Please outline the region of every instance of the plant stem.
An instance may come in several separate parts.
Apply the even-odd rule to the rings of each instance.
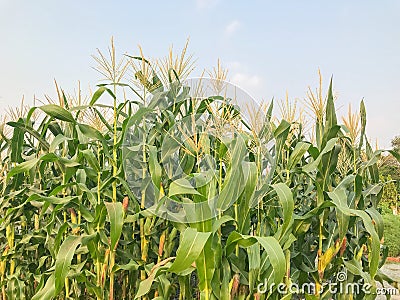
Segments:
[[[116,147],[117,143],[117,105],[115,93],[115,84],[114,86],[114,96],[115,96],[113,105],[114,111],[113,138],[113,162],[114,160],[113,167],[113,173],[114,179],[117,175],[117,151]],[[112,183],[112,201],[115,202],[117,201],[116,181],[114,180]]]
[[[109,288],[110,288],[109,300],[113,300],[114,298],[114,273],[113,268],[115,264],[115,251],[114,249],[110,251],[110,284]]]
[[[69,290],[69,282],[68,278],[65,278],[65,291],[66,299],[68,299],[70,291]]]
[[[140,222],[140,227],[141,249],[141,259],[142,259],[145,264],[147,260],[147,241],[145,236],[144,227],[144,220],[142,217],[139,222]],[[146,135],[143,133],[142,142],[142,160],[145,167],[146,165],[147,161],[146,156]],[[145,191],[142,191],[141,196],[141,202],[140,207],[143,211],[145,208],[145,202],[146,198]],[[142,281],[146,279],[146,274],[145,270],[141,270],[141,279]],[[145,178],[146,174],[146,170],[144,166],[142,172],[142,178]],[[143,125],[144,131],[142,132],[146,131],[145,120]]]

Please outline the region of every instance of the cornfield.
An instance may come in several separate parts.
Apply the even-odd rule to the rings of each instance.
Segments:
[[[194,66],[185,48],[181,56],[168,55],[167,59],[151,61],[143,56],[124,56],[118,60],[112,43],[108,57],[100,52],[95,58],[100,72],[107,78],[88,99],[69,96],[57,86],[59,100],[23,110],[1,126],[0,271],[1,299],[288,299],[376,299],[376,281],[394,282],[379,270],[387,256],[387,249],[379,244],[383,236],[383,223],[378,207],[382,191],[377,164],[381,151],[373,150],[366,136],[366,113],[363,101],[357,114],[350,113],[344,124],[338,123],[331,81],[325,97],[321,85],[317,92],[310,91],[307,99],[312,114],[313,130],[304,130],[304,121],[288,108],[281,119],[273,117],[273,102],[259,116],[255,110],[253,123],[244,119],[240,109],[221,92],[226,73],[219,64],[214,71],[215,96],[191,97],[191,87],[185,84]],[[370,284],[371,289],[335,294],[326,283],[344,282]],[[310,291],[290,288],[305,283],[314,285]],[[103,99],[112,99],[112,104],[99,103]]]

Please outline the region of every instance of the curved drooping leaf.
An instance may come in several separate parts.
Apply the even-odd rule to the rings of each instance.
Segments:
[[[53,274],[47,279],[46,283],[43,288],[38,291],[32,298],[32,300],[50,300],[54,298],[55,296],[55,275]]]
[[[93,95],[91,100],[89,104],[91,106],[93,106],[101,96],[104,92],[105,91],[107,90],[107,87],[103,86],[100,86]]]
[[[37,158],[32,158],[28,160],[19,164],[10,170],[7,175],[7,178],[10,178],[16,175],[24,172],[28,172],[31,169],[38,163],[39,159]]]
[[[328,196],[332,199],[332,201],[340,211],[344,214],[348,216],[357,216],[361,218],[365,227],[367,231],[371,237],[371,252],[369,256],[370,271],[369,271],[372,278],[376,275],[378,268],[379,263],[380,247],[380,240],[373,223],[369,215],[364,211],[353,209],[349,209],[347,202],[347,196],[345,188],[343,185],[337,187],[334,191],[328,192]]]
[[[280,229],[280,231],[279,240],[283,239],[282,238],[286,233],[293,222],[293,218],[294,206],[293,196],[291,191],[287,185],[283,183],[277,183],[279,184],[272,185],[277,194],[283,210],[283,223]]]
[[[306,165],[302,168],[304,172],[309,173],[317,169],[317,167],[321,160],[323,156],[323,155],[327,153],[333,149],[338,140],[338,138],[331,138],[326,144],[324,148],[321,152],[316,159]]]
[[[256,164],[253,162],[243,162],[242,165],[243,175],[244,173],[245,184],[243,193],[238,202],[241,213],[242,212],[238,220],[238,224],[239,232],[244,233],[248,232],[250,225],[250,213],[252,208],[256,205],[255,200],[259,199],[254,199],[254,195],[258,179],[257,168]]]
[[[62,121],[64,121],[73,123],[76,121],[75,120],[70,112],[60,106],[53,104],[47,104],[49,105],[44,105],[39,107],[42,111],[51,116]]]
[[[291,153],[289,158],[288,161],[287,169],[291,170],[299,163],[301,159],[308,150],[312,144],[304,142],[300,142],[298,143],[297,143],[292,153]]]
[[[115,250],[115,249],[120,238],[124,221],[124,214],[123,207],[121,202],[109,203],[111,202],[106,202],[104,203],[105,205],[107,210],[110,223],[110,242],[111,240],[110,246],[111,250]]]
[[[232,251],[233,247],[237,244],[245,248],[249,247],[253,245],[258,242],[264,249],[266,251],[269,260],[273,269],[270,279],[275,285],[281,282],[285,274],[286,270],[286,262],[284,253],[277,239],[271,236],[265,237],[256,236],[242,235],[236,232],[232,232],[229,237],[227,241],[226,250],[228,254]]]
[[[81,242],[81,237],[77,236],[69,235],[61,245],[56,257],[54,277],[55,281],[55,293],[56,295],[61,291],[64,286],[67,275],[70,269],[72,259],[75,253],[76,249]]]
[[[135,299],[142,297],[147,294],[148,294],[155,279],[161,274],[165,272],[169,269],[171,265],[170,260],[174,259],[174,257],[171,257],[159,263],[153,267],[148,277],[140,283],[139,288],[135,296]]]
[[[50,145],[49,152],[51,153],[55,152],[58,146],[62,143],[66,141],[67,141],[72,139],[64,136],[65,135],[59,134],[53,140]]]
[[[170,272],[179,273],[183,272],[191,266],[194,261],[198,258],[212,232],[198,232],[196,229],[188,227],[183,233],[183,236],[178,248],[175,261],[171,266],[169,270]]]
[[[201,195],[201,193],[196,190],[190,183],[186,178],[181,178],[172,182],[170,186],[168,196],[172,196],[182,194],[188,194]]]

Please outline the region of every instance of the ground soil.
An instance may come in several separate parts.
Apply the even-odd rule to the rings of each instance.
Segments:
[[[388,259],[386,264],[383,266],[381,270],[387,275],[398,282],[400,282],[400,262],[400,258],[395,258],[397,259]],[[400,300],[400,294],[398,290],[396,295],[392,295],[390,299],[395,300]],[[381,295],[376,298],[378,300],[386,300],[386,297],[383,295]],[[393,288],[393,287],[386,283],[385,283],[384,287],[387,288]],[[382,287],[379,282],[377,287],[381,288]]]

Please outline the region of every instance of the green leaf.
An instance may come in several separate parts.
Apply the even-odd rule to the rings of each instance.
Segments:
[[[366,209],[366,211],[370,216],[373,221],[374,224],[380,240],[381,240],[384,234],[384,224],[382,216],[374,207],[369,207],[371,208]]]
[[[105,205],[108,213],[110,224],[110,237],[111,243],[110,247],[112,251],[116,249],[117,244],[120,238],[124,221],[124,214],[123,207],[121,202],[104,202]]]
[[[282,156],[284,152],[283,151],[289,132],[290,128],[290,123],[285,120],[282,120],[278,127],[277,127],[273,133],[273,134],[275,138],[276,163],[278,163],[282,160],[283,156]]]
[[[141,297],[145,295],[149,292],[154,281],[156,277],[167,270],[170,266],[170,262],[165,264],[159,264],[155,266],[154,267],[149,276],[144,280],[140,282],[139,288],[136,294],[134,299],[140,298]]]
[[[45,286],[36,293],[32,298],[32,300],[50,300],[54,298],[55,296],[55,276],[53,273],[47,280]]]
[[[181,178],[174,181],[170,184],[169,191],[169,197],[174,196],[172,195],[188,194],[201,195],[201,193],[199,192],[192,186],[188,180],[184,178]]]
[[[259,275],[261,263],[260,248],[260,247],[259,243],[255,243],[255,244],[247,248],[248,261],[249,275],[249,287],[250,291],[253,291],[254,289]]]
[[[58,253],[60,246],[62,238],[64,234],[68,227],[68,223],[66,222],[60,226],[60,227],[54,241],[54,252],[57,253]]]
[[[82,150],[81,152],[91,167],[92,168],[97,172],[100,172],[101,170],[100,165],[92,150],[90,149],[85,149],[87,150]]]
[[[31,169],[36,165],[39,160],[38,158],[33,158],[20,164],[16,166],[9,171],[7,175],[7,178],[13,177],[14,175],[29,171]]]
[[[213,241],[212,237],[207,240],[200,254],[196,260],[196,265],[197,273],[199,280],[198,286],[201,294],[200,297],[203,298],[203,296],[207,298],[206,295],[210,295],[212,290],[211,283],[213,276],[215,272],[216,264],[216,258],[218,251],[211,246]]]
[[[62,143],[66,141],[70,140],[72,139],[68,138],[61,134],[60,134],[56,136],[52,141],[49,148],[49,152],[54,152],[58,146]]]
[[[329,85],[327,101],[326,106],[326,115],[325,120],[326,118],[325,132],[327,132],[333,127],[337,124],[337,120],[334,102],[332,82],[334,78],[331,78],[330,85]]]
[[[266,251],[271,264],[273,268],[273,282],[278,285],[283,279],[286,269],[286,262],[284,253],[278,241],[273,237],[255,237],[260,244]]]
[[[89,104],[91,106],[93,106],[101,96],[107,89],[105,86],[100,86],[97,90],[93,95],[91,100]]]
[[[292,170],[299,162],[304,155],[308,150],[311,145],[312,144],[304,142],[301,142],[297,143],[293,151],[290,155],[288,162],[287,168],[288,170]]]
[[[70,268],[72,259],[74,255],[76,249],[81,242],[81,236],[75,236],[69,235],[65,240],[61,246],[56,258],[55,271],[54,275],[55,277],[55,293],[56,295],[61,291],[64,286],[67,275]]]
[[[48,150],[49,148],[49,144],[42,138],[41,134],[34,129],[30,126],[29,125],[18,122],[7,122],[7,126],[8,125],[15,128],[20,128],[34,137],[38,140],[44,149]]]
[[[50,115],[50,116],[63,121],[74,123],[76,121],[75,120],[70,112],[60,106],[53,104],[50,104],[39,107],[39,108],[47,114]]]
[[[13,132],[13,136],[11,140],[11,150],[10,161],[19,163],[23,161],[21,154],[22,154],[22,149],[24,141],[24,132],[21,128],[17,127],[15,127]],[[19,118],[18,122],[23,124],[23,120]]]
[[[240,198],[239,205],[239,209],[241,212],[240,216],[238,216],[238,227],[239,232],[243,233],[247,233],[250,228],[250,214],[251,210],[256,204],[254,200],[257,197],[254,197],[255,188],[257,184],[258,180],[257,165],[253,162],[243,162],[242,166],[244,175],[246,181],[243,194]]]
[[[332,199],[332,201],[340,211],[344,214],[348,216],[355,215],[361,218],[365,227],[371,238],[371,252],[368,258],[369,260],[370,269],[369,271],[372,278],[375,276],[378,269],[379,262],[380,248],[380,240],[373,223],[369,215],[364,211],[354,209],[350,209],[347,204],[347,198],[345,186],[349,181],[350,183],[353,176],[349,176],[343,180],[342,184],[337,187],[333,192],[327,192],[328,196]]]
[[[225,223],[232,221],[234,221],[236,220],[232,217],[228,215],[224,215],[220,218],[219,218],[213,222],[213,226],[212,227],[213,233],[216,233],[221,226]]]
[[[364,138],[367,138],[365,137],[366,121],[366,111],[364,101],[363,99],[360,104],[360,110],[361,126],[360,141],[358,151],[360,154],[363,144]]]
[[[180,273],[184,271],[189,268],[194,261],[198,258],[212,232],[199,232],[195,229],[189,227],[184,231],[182,240],[177,250],[176,258],[174,262],[170,267],[169,271],[175,273]]]
[[[283,223],[281,227],[280,232],[279,240],[281,240],[284,235],[285,235],[289,228],[293,223],[293,218],[294,204],[293,197],[292,193],[290,189],[286,184],[282,183],[279,183],[272,186],[277,193],[280,202],[282,206],[283,212]]]
[[[245,248],[249,247],[253,245],[257,242],[263,247],[267,254],[272,267],[273,271],[268,282],[269,283],[270,279],[273,283],[277,284],[281,283],[286,271],[286,262],[284,252],[277,239],[271,236],[267,237],[253,236],[246,235],[242,235],[235,231],[230,234],[226,243],[226,249],[228,256],[236,244],[237,244]]]
[[[43,201],[48,202],[52,204],[56,204],[56,205],[69,203],[71,201],[78,198],[78,196],[66,196],[62,197],[48,196],[44,196],[36,194],[33,194],[30,198],[29,196],[29,201]]]
[[[76,126],[78,126],[80,130],[86,137],[101,141],[105,141],[105,140],[102,134],[96,129],[88,125],[84,124],[79,124]]]
[[[154,146],[149,146],[149,168],[152,179],[153,182],[156,188],[159,189],[161,181],[162,169],[158,161],[157,154],[157,148]]]
[[[304,172],[309,173],[312,171],[316,170],[323,156],[323,155],[327,153],[333,149],[335,145],[338,140],[338,138],[332,138],[334,139],[330,139],[326,144],[326,145],[317,158],[313,161],[309,163],[302,168]]]
[[[218,198],[217,203],[217,209],[224,211],[230,207],[239,198],[243,191],[245,186],[245,182],[244,173],[242,168],[242,164],[245,158],[246,152],[246,146],[244,141],[242,138],[234,139],[234,143],[231,156],[231,162],[224,180],[221,191]],[[251,175],[251,168],[249,171]]]

